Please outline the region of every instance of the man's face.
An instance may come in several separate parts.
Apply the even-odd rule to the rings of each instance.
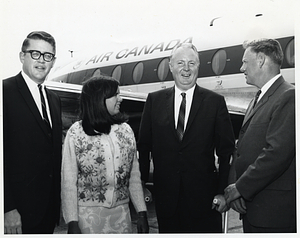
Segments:
[[[244,73],[246,80],[246,82],[247,84],[257,86],[257,82],[259,79],[259,63],[257,59],[257,54],[254,52],[252,52],[250,47],[245,50],[242,61],[243,63],[240,69],[240,71]]]
[[[177,87],[182,90],[185,91],[193,87],[196,83],[197,78],[198,74],[199,65],[199,61],[197,57],[195,50],[194,52],[191,48],[179,47],[175,52],[169,64],[170,68],[170,72],[171,71]]]
[[[28,51],[28,53],[20,52],[20,60],[23,65],[23,70],[25,74],[29,76],[32,80],[38,84],[43,83],[49,73],[55,62],[55,58],[50,62],[46,62],[41,54],[40,58],[38,60],[32,59],[31,55]],[[54,50],[50,43],[47,42],[43,40],[38,40],[30,39],[29,42],[30,42],[28,47],[25,51],[33,50],[40,51],[38,52],[44,53],[48,52],[49,53],[55,54]]]

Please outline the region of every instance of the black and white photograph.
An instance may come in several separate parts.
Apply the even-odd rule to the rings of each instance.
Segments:
[[[296,0],[108,0],[52,0],[0,0],[1,17],[0,26],[0,124],[1,196],[0,237],[19,235],[26,237],[46,236],[63,237],[68,234],[116,237],[148,234],[152,236],[208,237],[228,235],[278,236],[297,237],[299,230],[299,164],[295,157],[299,147],[298,136],[299,105],[298,86],[295,79],[299,74],[297,64],[299,48],[299,16],[300,3]]]

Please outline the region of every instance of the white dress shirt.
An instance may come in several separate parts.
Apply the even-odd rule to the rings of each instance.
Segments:
[[[36,83],[32,80],[22,71],[21,73],[28,87],[35,102],[40,112],[42,119],[43,117],[41,102],[40,93],[39,91],[38,84]],[[50,124],[51,127],[52,125],[51,116],[50,112],[49,107],[47,96],[44,87],[46,86],[42,85],[42,91],[45,99],[46,107],[47,112]]]
[[[186,93],[186,108],[185,115],[184,130],[185,130],[189,116],[190,111],[193,97],[194,92],[196,84],[195,86],[194,86],[190,89],[184,92],[177,88],[175,84],[174,107],[174,114],[175,124],[175,128],[177,128],[178,118],[180,106],[182,101],[182,97],[181,94],[182,92]]]

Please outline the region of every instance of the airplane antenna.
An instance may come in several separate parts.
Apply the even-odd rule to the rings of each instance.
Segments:
[[[73,58],[73,53],[74,51],[73,50],[69,50],[69,51],[71,54],[71,58]]]
[[[215,20],[221,18],[219,17],[215,17],[217,18],[213,18],[210,23],[210,27],[211,25],[212,27]]]

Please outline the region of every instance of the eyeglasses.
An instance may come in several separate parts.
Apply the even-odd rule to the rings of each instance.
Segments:
[[[43,56],[44,61],[49,62],[51,62],[55,57],[55,55],[51,53],[48,52],[44,53],[39,52],[41,51],[34,50],[29,50],[27,51],[23,51],[23,53],[30,53],[32,59],[36,60],[40,59],[41,56]]]

